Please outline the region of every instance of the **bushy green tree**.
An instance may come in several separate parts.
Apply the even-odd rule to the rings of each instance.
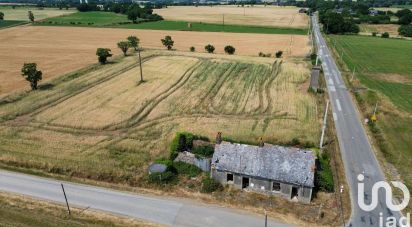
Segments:
[[[412,12],[411,14],[407,14],[399,18],[398,23],[402,25],[407,25],[411,24],[412,20]]]
[[[383,38],[389,38],[390,36],[388,32],[384,32],[381,36]]]
[[[34,22],[35,17],[34,19],[34,13],[33,15],[32,11],[28,11],[28,17],[31,22]]]
[[[235,48],[233,46],[229,45],[227,47],[226,45],[224,49],[225,53],[226,53],[230,55],[233,55],[235,52]]]
[[[410,37],[412,37],[412,25],[403,25],[399,27],[398,31],[401,36]]]
[[[213,45],[209,44],[205,46],[205,50],[209,53],[213,53],[215,49],[215,47]]]
[[[21,70],[22,76],[25,77],[26,80],[30,82],[30,87],[31,85],[32,90],[36,90],[38,81],[42,80],[42,72],[38,70],[37,69],[37,64],[35,63],[24,63],[24,64]]]
[[[162,44],[166,47],[167,47],[168,50],[171,50],[174,44],[174,40],[173,42],[172,37],[168,35],[167,37],[166,35],[164,39],[161,39]]]
[[[106,48],[98,48],[96,52],[97,57],[98,55],[98,60],[101,64],[105,64],[107,62],[107,58],[112,56],[111,51],[110,49]]]
[[[0,20],[4,20],[4,13],[2,12],[0,12]]]
[[[283,54],[283,51],[277,51],[275,54],[276,58],[281,58]]]
[[[193,52],[195,52],[195,47],[193,45],[191,48],[190,46],[190,51]]]
[[[127,41],[121,41],[117,43],[118,48],[121,49],[122,53],[123,51],[124,56],[127,56],[127,52],[130,46],[130,43]]]
[[[127,39],[131,47],[133,47],[136,51],[139,46],[140,41],[139,38],[138,38],[135,36],[129,36]]]

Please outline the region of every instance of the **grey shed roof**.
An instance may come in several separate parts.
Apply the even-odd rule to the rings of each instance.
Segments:
[[[149,166],[149,171],[150,175],[152,173],[162,173],[166,171],[167,167],[167,166],[163,164],[158,164],[156,163]]]
[[[310,150],[306,150],[295,148],[278,146],[266,144],[262,147],[240,144],[234,144],[226,142],[223,142],[215,145],[215,151],[212,160],[212,164],[217,170],[237,173],[247,175],[253,177],[257,177],[287,183],[309,187],[314,187],[315,156]]]
[[[311,74],[310,87],[316,90],[319,86],[319,82],[320,68],[316,67],[315,66],[312,70]]]

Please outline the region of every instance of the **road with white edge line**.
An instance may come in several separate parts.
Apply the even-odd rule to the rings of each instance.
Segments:
[[[377,207],[371,211],[363,211],[358,204],[358,198],[363,199],[368,206],[372,201],[372,187],[375,182],[381,181],[385,181],[384,175],[375,156],[373,149],[364,130],[360,116],[343,81],[341,74],[323,37],[320,31],[317,16],[313,15],[312,22],[313,34],[315,38],[318,49],[318,55],[321,61],[330,100],[332,108],[334,121],[345,170],[345,172],[350,191],[352,210],[351,218],[346,226],[356,227],[361,226],[380,226],[381,220],[385,227],[387,222],[386,221],[388,217],[394,217],[397,221],[401,216],[400,212],[391,211],[386,204],[386,197],[384,190],[380,190],[377,203]],[[358,183],[363,183],[365,190],[358,197]],[[365,175],[362,181],[357,180],[360,174]],[[390,197],[388,202],[393,202]]]

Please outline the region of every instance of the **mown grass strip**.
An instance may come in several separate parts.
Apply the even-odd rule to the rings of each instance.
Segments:
[[[24,21],[14,20],[0,20],[0,29],[3,29],[16,26],[28,23],[29,22]]]

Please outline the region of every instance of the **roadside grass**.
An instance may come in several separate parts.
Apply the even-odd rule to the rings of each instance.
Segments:
[[[12,20],[0,20],[0,29],[5,28],[11,27],[27,23],[26,21]]]
[[[43,8],[43,9],[33,6],[16,6],[14,10],[11,6],[0,6],[0,11],[4,13],[4,20],[12,20],[29,21],[28,15],[28,11],[32,11],[34,15],[36,21],[45,19],[50,17],[54,17],[66,14],[70,14],[76,12],[77,12],[77,10],[71,9],[68,10],[64,9],[60,10],[57,8]]]
[[[17,195],[0,192],[0,215],[1,225],[8,226],[74,226],[143,226],[158,226],[153,224],[149,224],[144,222],[123,217],[119,217],[109,214],[87,210],[71,207],[72,216],[68,216],[66,208],[64,205],[58,205],[53,203],[49,203]]]
[[[191,28],[188,27],[188,22],[180,21],[165,21],[145,22],[133,24],[130,20],[128,20],[126,15],[118,14],[110,12],[78,12],[76,13],[47,19],[37,23],[34,25],[49,26],[71,26],[94,27],[108,27],[115,28],[138,29],[161,30],[193,31],[218,32],[243,33],[279,34],[286,34],[307,35],[307,29],[266,27],[246,25],[227,25],[196,22],[191,22]]]
[[[372,37],[350,36],[328,36],[329,45],[335,47],[335,55],[349,81],[349,85],[356,90],[361,86],[365,86],[369,90],[356,92],[355,96],[357,100],[364,117],[370,117],[373,113],[375,104],[378,104],[376,126],[370,126],[370,133],[374,136],[374,140],[381,153],[387,162],[383,166],[390,179],[402,179],[408,188],[412,188],[412,177],[410,169],[410,165],[412,162],[412,127],[411,129],[412,121],[412,65],[408,63],[412,49],[412,42],[403,40],[393,39],[385,39]],[[354,66],[356,67],[356,76],[354,80],[350,81],[351,74]],[[343,58],[336,55],[337,54],[341,55],[343,51]],[[407,209],[411,210],[411,202]]]

